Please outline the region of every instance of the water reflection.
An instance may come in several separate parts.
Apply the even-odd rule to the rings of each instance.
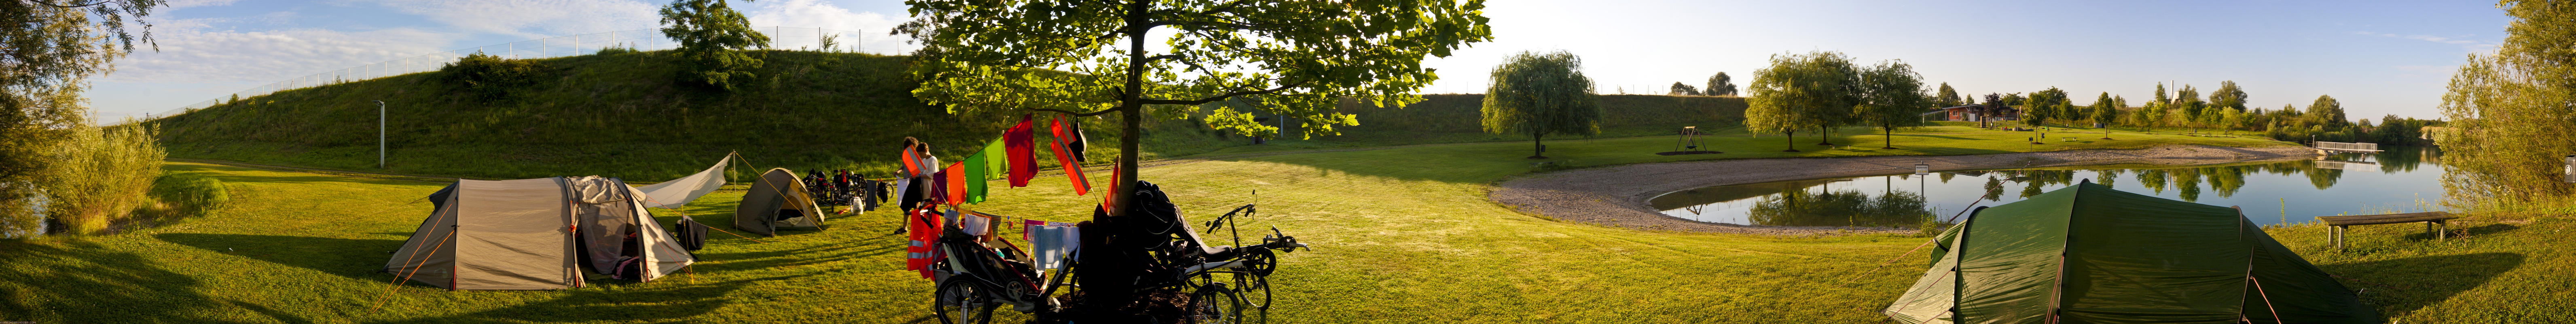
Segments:
[[[1942,172],[1928,178],[1903,175],[1768,183],[1700,188],[1670,193],[1650,200],[1650,205],[1668,215],[1707,222],[1787,226],[1914,226],[1929,218],[1948,219],[1968,208],[2008,203],[2087,180],[2131,192],[2212,205],[2241,207],[2257,223],[2307,222],[2315,216],[2421,211],[2441,194],[2439,156],[2436,148],[2391,146],[2382,154],[2338,154],[2311,160],[2181,168],[2115,169],[1994,170]]]

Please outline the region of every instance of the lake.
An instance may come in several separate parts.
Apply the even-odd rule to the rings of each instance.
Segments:
[[[2437,147],[2386,146],[2381,154],[2334,154],[2319,160],[2298,160],[2206,166],[2135,169],[2073,167],[2013,170],[1941,171],[1929,176],[1899,175],[1793,181],[1706,187],[1669,193],[1650,199],[1649,205],[1666,215],[1705,222],[1781,226],[1918,226],[1929,216],[1948,221],[1974,206],[1995,206],[2088,180],[2124,191],[2211,205],[2240,207],[2249,219],[2262,224],[2311,222],[2317,216],[2439,210],[2438,202],[2443,192]],[[1999,200],[1982,200],[1990,182],[2000,187]]]

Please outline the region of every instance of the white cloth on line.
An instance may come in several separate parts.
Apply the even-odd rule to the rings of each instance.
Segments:
[[[730,162],[732,155],[729,154],[708,169],[691,175],[669,181],[642,186],[636,189],[644,192],[649,200],[644,202],[647,207],[660,208],[677,208],[720,188],[726,182],[722,172]]]

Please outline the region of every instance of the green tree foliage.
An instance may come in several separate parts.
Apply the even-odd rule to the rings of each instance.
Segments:
[[[2231,81],[2222,81],[2221,86],[2209,95],[2209,103],[2211,107],[2226,108],[2240,112],[2247,109],[2246,102],[2247,95],[2235,82]]]
[[[915,19],[896,28],[923,46],[909,70],[922,84],[913,95],[953,113],[998,115],[1041,111],[1090,116],[1119,113],[1121,121],[1117,184],[1134,182],[1146,105],[1179,105],[1175,113],[1201,117],[1209,126],[1249,134],[1278,132],[1278,126],[1254,121],[1255,116],[1289,116],[1305,134],[1334,134],[1333,126],[1358,124],[1355,117],[1339,113],[1336,105],[1345,98],[1380,107],[1398,107],[1422,100],[1412,93],[1439,77],[1420,63],[1428,56],[1445,57],[1468,44],[1492,39],[1481,1],[1404,0],[1357,3],[1216,1],[1209,0],[1092,2],[907,0]],[[1147,44],[1166,45],[1162,53],[1148,53]]]
[[[77,179],[49,179],[44,176],[58,165],[52,154],[86,124],[87,108],[80,92],[89,86],[88,78],[113,70],[113,61],[133,51],[138,43],[153,47],[152,34],[146,19],[154,8],[166,5],[162,0],[97,0],[89,1],[21,0],[0,4],[0,75],[0,237],[33,231],[44,219],[31,210],[33,198],[50,180],[73,181]],[[133,24],[143,28],[128,29]]]
[[[1738,87],[1732,81],[1730,76],[1723,72],[1720,72],[1708,79],[1706,87],[1702,90],[1706,95],[1715,96],[1739,96]]]
[[[1601,113],[1593,81],[1581,73],[1582,60],[1569,52],[1534,53],[1525,51],[1508,57],[1491,72],[1491,82],[1481,110],[1483,130],[1495,134],[1526,134],[1533,140],[1534,153],[1530,158],[1544,158],[1540,139],[1546,135],[1592,135],[1598,133]]]
[[[2088,116],[2091,122],[2105,126],[2106,129],[2118,120],[2120,104],[2116,98],[2106,92],[2102,92],[2097,98],[2095,102],[2088,107],[2089,111]],[[2106,139],[2108,134],[2106,130]]]
[[[681,79],[728,91],[736,88],[736,79],[748,79],[756,76],[750,71],[760,67],[764,62],[742,51],[753,48],[768,48],[769,37],[754,30],[743,15],[729,6],[726,0],[676,0],[660,9],[663,35],[677,41],[681,46],[672,53],[681,57],[684,63],[679,73]]]
[[[1953,107],[1963,105],[1961,96],[1956,90],[1945,82],[1939,84],[1936,96],[1938,101],[1937,105],[1941,107]]]
[[[1752,95],[1749,99],[1746,120],[1748,130],[1756,132],[1777,132],[1789,135],[1791,146],[1786,152],[1798,152],[1794,147],[1794,134],[1798,129],[1813,128],[1821,129],[1839,125],[1857,100],[1854,89],[1859,82],[1859,76],[1849,57],[1839,52],[1816,51],[1803,54],[1772,55],[1769,67],[1756,71],[1756,79],[1748,86]]]
[[[538,84],[554,73],[551,69],[534,60],[504,58],[477,52],[442,66],[439,78],[476,96],[479,100],[494,101],[505,99],[515,92]]]
[[[2043,125],[2048,119],[2057,118],[2058,111],[2052,107],[2056,100],[2047,92],[2032,92],[2030,97],[2025,99],[2025,105],[2020,106],[2024,123],[2036,126]]]
[[[2500,5],[2512,19],[2506,29],[2507,35],[2494,54],[2471,54],[2451,80],[2440,108],[2454,129],[2450,135],[2439,137],[2442,164],[2449,168],[2443,178],[2450,205],[2503,212],[2535,212],[2562,214],[2576,188],[2562,181],[2562,160],[2576,144],[2576,125],[2567,118],[2576,114],[2576,81],[2576,43],[2576,6],[2561,2],[2505,1]],[[2309,114],[2318,114],[2321,110],[2311,107]]]
[[[1860,71],[1859,98],[1854,113],[1861,120],[1883,130],[1883,149],[1892,149],[1892,131],[1900,128],[1918,126],[1923,112],[1933,104],[1932,100],[1924,94],[1920,74],[1915,72],[1910,65],[1901,61],[1889,60]]]
[[[1697,88],[1693,86],[1679,82],[1676,82],[1671,85],[1668,95],[1683,96],[1697,96],[1702,95],[1701,91]]]
[[[2003,193],[2004,187],[2000,179],[1990,176],[1986,178],[1987,182],[1982,187],[1983,193],[1980,197],[1981,200],[1994,201],[1999,201]]]
[[[2202,126],[2203,111],[2208,104],[2201,99],[2199,91],[2195,87],[2188,85],[2184,85],[2175,91],[2173,100],[2168,104],[2173,112],[2168,118],[2174,119],[2174,124],[2192,127],[2196,130]]]
[[[2340,130],[2345,126],[2349,125],[2350,121],[2341,107],[2339,101],[2328,95],[2321,95],[2309,106],[2304,114],[2315,125],[2321,126],[2328,131]]]

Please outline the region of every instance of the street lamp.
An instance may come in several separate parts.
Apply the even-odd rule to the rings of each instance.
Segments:
[[[379,99],[372,102],[379,106],[379,169],[385,169],[386,165],[385,161],[386,153],[385,129],[386,129],[386,113],[385,103]]]

